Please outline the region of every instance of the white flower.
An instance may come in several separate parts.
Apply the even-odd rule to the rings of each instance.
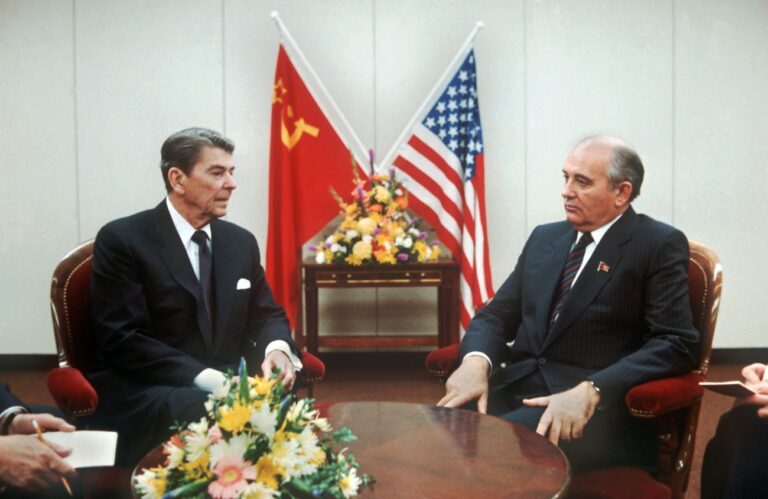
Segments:
[[[412,226],[409,230],[408,228],[408,233],[415,237],[419,237],[421,233],[420,232],[417,228],[413,227]]]
[[[345,246],[340,246],[340,251],[343,253],[347,253],[347,247]]]
[[[333,243],[330,248],[330,251],[333,253],[339,252],[341,247],[342,246],[337,243]]]
[[[402,189],[398,188],[394,191],[397,196],[402,196],[403,194],[403,193]]]
[[[297,440],[289,438],[274,443],[272,447],[272,457],[274,462],[278,467],[282,467],[286,473],[285,481],[288,481],[292,478],[300,475],[303,463],[301,457],[298,452],[299,448],[299,444]]]
[[[358,237],[359,233],[355,230],[347,230],[345,234],[345,239],[350,240],[350,241]]]
[[[151,499],[160,498],[161,496],[155,485],[155,483],[158,477],[158,474],[150,469],[146,469],[144,472],[134,478],[136,486],[141,495],[141,499]]]
[[[395,239],[395,241],[394,241],[396,246],[402,246],[403,242],[403,237],[402,235],[398,235]]]
[[[363,241],[369,243],[373,240],[373,238],[372,236],[367,234],[368,235],[364,235],[362,238]]]
[[[326,238],[325,243],[330,245],[336,242],[334,234],[331,234]]]
[[[271,411],[268,403],[263,403],[258,410],[253,410],[249,421],[252,426],[257,432],[265,435],[271,443],[275,433],[275,428],[277,424],[276,415]]]
[[[233,455],[243,457],[248,447],[253,441],[253,437],[245,433],[242,433],[230,438],[229,441],[223,439],[217,442],[210,447],[211,468],[214,468],[224,456]]]
[[[169,469],[174,469],[178,467],[184,460],[185,455],[184,453],[184,449],[178,447],[169,441],[164,444],[164,450],[167,457],[168,462],[167,467]]]
[[[280,493],[258,482],[254,481],[249,484],[243,491],[241,497],[244,499],[270,499],[279,497]]]
[[[333,429],[332,428],[327,419],[328,418],[317,418],[312,421],[315,427],[324,432],[329,432]]]
[[[321,264],[325,263],[325,255],[324,251],[321,250],[316,253],[315,258],[316,263]]]
[[[187,462],[192,462],[198,459],[207,452],[210,442],[208,434],[208,422],[204,417],[197,423],[191,423],[188,428],[192,432],[184,437],[185,449],[187,453],[186,458]]]
[[[209,399],[204,403],[204,407],[208,413],[211,413],[213,409],[213,401],[210,399]]]
[[[413,245],[413,241],[411,237],[410,236],[403,238],[402,246],[407,249],[411,248]]]
[[[361,484],[361,479],[357,476],[357,472],[355,468],[350,468],[348,474],[344,476],[339,480],[338,485],[345,497],[349,497],[356,496],[359,488]]]

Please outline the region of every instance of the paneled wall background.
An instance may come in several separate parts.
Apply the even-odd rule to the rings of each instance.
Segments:
[[[572,144],[587,133],[614,132],[633,142],[647,166],[647,179],[635,209],[678,226],[690,237],[712,246],[722,258],[725,280],[717,347],[766,347],[768,256],[768,8],[766,0],[482,0],[287,0],[283,1],[173,0],[0,0],[0,251],[0,342],[3,353],[54,353],[47,297],[50,275],[57,260],[109,220],[156,205],[164,195],[158,164],[160,144],[168,134],[193,124],[219,129],[237,141],[238,187],[228,218],[251,230],[266,245],[270,101],[279,37],[269,12],[276,9],[363,142],[384,156],[478,19],[486,23],[476,42],[480,103],[486,150],[489,237],[495,287],[509,274],[527,236],[535,225],[563,218],[560,193],[562,163]],[[366,291],[323,296],[321,329],[378,333],[426,331],[436,326],[431,292]]]

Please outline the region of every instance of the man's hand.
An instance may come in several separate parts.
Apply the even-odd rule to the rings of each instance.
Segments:
[[[742,371],[745,384],[758,391],[758,394],[745,398],[744,402],[760,406],[758,410],[758,416],[768,419],[768,381],[764,381],[767,366],[764,364],[757,363],[746,366]]]
[[[455,408],[473,400],[478,400],[478,412],[485,414],[487,409],[489,385],[488,380],[489,362],[481,356],[467,356],[457,370],[446,380],[446,395],[436,405]]]
[[[43,432],[48,431],[60,431],[71,432],[76,428],[64,420],[49,414],[19,414],[13,420],[8,429],[8,435],[27,435],[35,433],[32,421],[36,420],[40,428]]]
[[[552,395],[523,400],[524,405],[534,407],[546,407],[535,432],[543,436],[547,436],[553,444],[558,445],[559,439],[568,440],[582,437],[584,427],[593,415],[600,401],[600,394],[589,381],[585,381],[570,390]]]
[[[288,391],[291,389],[296,379],[296,374],[294,366],[287,354],[280,350],[271,350],[266,356],[264,361],[261,366],[261,369],[264,376],[269,376],[273,369],[276,368],[280,370],[280,374],[279,378],[283,383]]]
[[[42,443],[33,435],[0,436],[0,482],[9,486],[33,493],[38,493],[58,484],[60,476],[64,476],[75,479],[75,470],[62,459],[70,453],[70,451],[50,442],[52,449]]]

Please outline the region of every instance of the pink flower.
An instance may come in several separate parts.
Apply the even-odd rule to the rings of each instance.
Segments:
[[[242,457],[235,454],[230,454],[222,457],[212,469],[218,479],[209,484],[208,489],[208,493],[215,499],[225,499],[236,498],[248,485],[248,480],[254,481],[256,477],[256,469],[250,461],[245,461]]]
[[[220,429],[218,425],[215,425],[209,429],[208,435],[211,441],[211,445],[219,441],[223,438],[223,436]]]

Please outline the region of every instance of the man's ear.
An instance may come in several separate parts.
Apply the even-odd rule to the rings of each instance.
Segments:
[[[622,181],[616,186],[617,192],[615,203],[617,207],[626,206],[624,205],[628,204],[633,191],[633,187],[630,181]]]
[[[168,171],[168,180],[171,187],[172,191],[178,195],[183,195],[185,191],[184,185],[186,181],[186,176],[182,170],[177,167],[171,167]]]

